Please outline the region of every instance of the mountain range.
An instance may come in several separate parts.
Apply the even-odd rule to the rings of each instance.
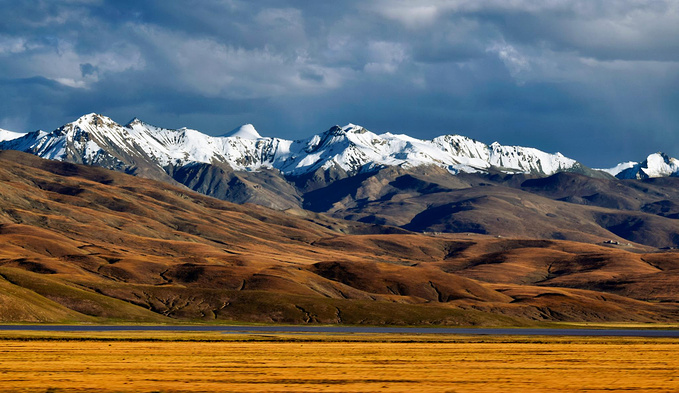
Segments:
[[[679,292],[675,283],[679,272],[679,253],[635,245],[536,239],[467,233],[447,234],[420,234],[393,227],[349,221],[307,211],[283,212],[251,204],[235,204],[198,194],[182,186],[141,178],[98,167],[44,159],[29,154],[7,150],[0,154],[0,322],[98,323],[250,322],[503,326],[542,326],[550,322],[676,322],[679,317]],[[555,174],[564,178],[537,178],[528,185],[546,193],[559,191],[558,182],[590,179],[578,174]],[[498,185],[476,187],[472,190],[503,188],[507,199],[515,189],[528,206],[535,208],[528,192]],[[585,214],[574,209],[568,219],[586,220]],[[580,189],[607,186],[594,178],[595,184],[580,184]],[[501,199],[498,193],[486,201],[489,208]],[[559,202],[561,210],[578,204]],[[511,203],[502,206],[511,212]]]
[[[251,124],[215,138],[191,129],[170,130],[149,125],[136,118],[124,126],[102,115],[90,114],[50,132],[39,131],[23,134],[0,129],[0,305],[0,322],[112,322],[235,321],[305,323],[493,325],[529,326],[556,321],[676,322],[679,317],[677,277],[679,267],[679,181],[677,160],[660,153],[607,170],[591,169],[573,159],[525,147],[487,145],[462,136],[446,135],[428,141],[395,134],[378,135],[352,124],[296,141],[261,136]]]
[[[426,165],[433,165],[445,168],[452,173],[500,171],[508,173],[535,173],[548,175],[561,171],[580,171],[580,164],[559,154],[547,154],[536,149],[495,144],[489,146],[459,135],[446,135],[427,141],[389,133],[378,135],[352,124],[342,127],[337,126],[306,139],[294,141],[277,138],[262,138],[252,125],[244,125],[224,136],[212,137],[195,130],[185,128],[174,130],[161,128],[147,124],[136,118],[123,126],[104,116],[90,113],[51,132],[37,131],[3,143],[3,149],[25,150],[43,158],[78,161],[91,165],[124,167],[129,173],[147,165],[154,165],[159,168],[180,167],[198,163],[227,165],[234,171],[255,171],[261,169],[275,169],[287,176],[302,176],[321,169],[328,170],[335,168],[350,174],[365,172],[384,166],[416,167]]]
[[[222,136],[213,137],[191,129],[167,129],[150,125],[136,118],[123,126],[108,117],[91,113],[50,132],[39,131],[23,134],[0,130],[0,150],[20,150],[48,159],[97,166],[185,187],[204,194],[235,203],[252,203],[300,215],[308,211],[373,225],[387,225],[413,232],[451,232],[595,242],[611,241],[643,249],[647,246],[658,248],[679,246],[679,197],[677,191],[679,161],[661,153],[652,154],[642,162],[628,162],[606,170],[595,170],[558,153],[552,154],[528,147],[488,145],[460,135],[444,135],[428,141],[390,133],[377,135],[357,125],[335,126],[325,132],[297,141],[261,136],[252,125],[244,125]]]
[[[40,130],[26,134],[0,129],[0,148],[26,151],[44,158],[71,161],[107,167],[117,166],[133,173],[151,165],[159,168],[180,167],[197,163],[226,165],[234,171],[254,171],[262,169],[275,169],[287,176],[303,176],[321,169],[338,169],[350,174],[373,171],[379,167],[396,166],[407,168],[431,165],[447,169],[451,173],[523,173],[549,175],[559,172],[571,172],[597,175],[579,163],[558,153],[550,154],[530,147],[504,146],[496,142],[488,145],[460,135],[445,135],[429,140],[421,140],[401,134],[375,134],[358,125],[335,126],[324,132],[305,139],[292,141],[279,138],[262,137],[251,124],[245,124],[224,135],[213,137],[188,128],[167,129],[151,125],[135,118],[124,126],[103,115],[90,113],[49,133]],[[602,171],[622,179],[672,176],[679,171],[679,160],[657,152],[640,163],[630,161]]]

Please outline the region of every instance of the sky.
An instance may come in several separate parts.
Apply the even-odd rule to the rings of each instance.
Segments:
[[[191,127],[212,135],[221,135],[245,123],[252,123],[262,135],[298,140],[326,130],[334,125],[359,124],[376,133],[391,132],[427,139],[444,134],[460,134],[488,143],[529,146],[566,155],[592,167],[610,167],[621,161],[638,161],[659,150],[679,158],[679,0],[339,0],[329,1],[257,0],[115,1],[93,0],[0,0],[0,128],[16,131],[52,130],[89,112],[101,113],[123,124],[135,117],[165,128]]]

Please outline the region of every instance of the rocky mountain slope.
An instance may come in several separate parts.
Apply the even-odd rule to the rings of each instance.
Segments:
[[[679,173],[679,160],[671,157],[663,153],[655,153],[650,155],[643,161],[639,163],[633,162],[622,163],[617,166],[605,171],[621,179],[642,179],[677,176]]]
[[[558,153],[550,154],[531,148],[493,144],[489,146],[459,135],[446,135],[427,141],[389,133],[378,135],[352,124],[342,127],[335,126],[327,131],[303,140],[292,141],[278,138],[262,138],[252,125],[245,125],[223,137],[212,137],[191,129],[170,130],[149,125],[136,118],[123,127],[107,117],[93,113],[84,116],[49,133],[39,131],[27,134],[16,140],[4,143],[0,148],[26,151],[44,158],[71,161],[110,168],[123,167],[130,171],[145,164],[152,164],[159,168],[178,167],[196,163],[223,164],[237,171],[255,171],[263,168],[276,169],[286,176],[302,176],[320,169],[336,168],[352,175],[383,166],[413,167],[431,165],[442,167],[453,173],[499,171],[510,173],[531,173],[548,175],[561,171],[579,171],[580,164]]]
[[[677,193],[679,178],[661,178],[641,180],[624,180],[595,178],[573,173],[558,173],[548,177],[537,177],[525,175],[494,175],[464,174],[450,176],[442,170],[429,167],[418,169],[386,168],[374,174],[344,179],[304,194],[305,206],[309,210],[325,212],[336,217],[368,223],[392,225],[419,232],[462,232],[506,236],[521,236],[545,239],[563,239],[587,242],[601,242],[611,240],[623,243],[635,243],[658,247],[677,247],[679,240],[679,198]]]
[[[28,152],[44,158],[104,167],[149,178],[182,184],[202,193],[238,203],[251,202],[279,209],[303,207],[302,193],[320,187],[336,180],[376,171],[385,167],[416,168],[429,165],[442,168],[451,174],[468,172],[479,173],[497,172],[548,175],[561,171],[592,172],[578,163],[559,154],[549,154],[530,148],[493,144],[489,146],[459,135],[448,135],[425,141],[402,135],[385,134],[377,135],[357,126],[334,127],[323,133],[298,141],[261,137],[252,125],[245,125],[224,136],[212,137],[191,129],[172,130],[152,126],[136,118],[123,127],[104,115],[88,114],[51,132],[38,131],[0,142],[0,148]],[[7,134],[6,140],[16,135]]]
[[[675,284],[679,270],[679,254],[672,252],[650,252],[642,247],[588,244],[559,240],[539,240],[470,234],[424,235],[393,228],[353,222],[301,211],[290,214],[253,205],[238,205],[207,197],[180,187],[94,167],[47,160],[14,151],[0,152],[0,302],[0,320],[41,322],[172,321],[250,321],[300,323],[354,323],[481,325],[528,325],[545,321],[677,321],[679,296]]]
[[[457,135],[448,135],[425,141],[402,135],[385,134],[377,135],[357,126],[334,127],[323,133],[298,141],[262,137],[252,125],[244,125],[221,137],[212,137],[190,129],[169,130],[149,125],[136,118],[124,127],[101,115],[89,114],[50,133],[39,131],[23,135],[5,134],[9,140],[0,143],[0,149],[14,149],[57,160],[99,166],[187,187],[198,192],[236,203],[253,203],[280,210],[325,213],[337,218],[372,224],[397,226],[410,231],[468,233],[594,242],[613,241],[663,248],[679,246],[679,199],[674,174],[677,160],[655,153],[643,162],[622,164],[608,173],[592,170],[559,154],[549,154],[530,148],[488,145]]]

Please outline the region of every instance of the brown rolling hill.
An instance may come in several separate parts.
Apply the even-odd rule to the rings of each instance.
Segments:
[[[639,180],[621,180],[610,177],[593,178],[580,174],[563,172],[547,177],[518,174],[514,175],[461,174],[453,176],[444,169],[433,167],[401,168],[389,167],[370,174],[363,174],[324,184],[303,194],[305,208],[339,218],[368,223],[397,226],[415,232],[471,233],[532,238],[597,242],[609,240],[661,248],[679,247],[679,178],[666,178]]]
[[[676,322],[679,318],[679,253],[658,250],[637,244],[603,245],[600,241],[611,233],[599,227],[576,237],[578,225],[533,228],[530,215],[514,217],[515,222],[524,222],[518,236],[498,237],[475,233],[429,234],[412,233],[399,228],[345,220],[298,209],[281,212],[250,204],[238,205],[208,197],[180,187],[97,168],[44,160],[27,154],[4,150],[0,155],[0,322],[90,322],[141,321],[146,322],[209,321],[374,324],[527,325],[548,321],[599,321]],[[487,186],[500,191],[488,196],[466,193],[462,176],[458,185],[423,184],[409,178],[399,180],[398,186],[416,188],[412,196],[427,195],[422,190],[451,194],[451,209],[478,215],[475,219],[492,221],[494,212],[483,216],[483,207],[511,211],[506,205],[524,204],[536,215],[547,214],[560,207],[565,220],[591,224],[589,210],[569,211],[565,206],[576,205],[525,192],[508,185]],[[562,231],[569,240],[535,240],[540,231]],[[472,209],[466,210],[461,198],[473,199]],[[577,205],[599,213],[604,206]],[[375,185],[373,197],[379,198],[381,188]],[[442,214],[441,226],[450,225]],[[514,224],[506,223],[509,235]]]

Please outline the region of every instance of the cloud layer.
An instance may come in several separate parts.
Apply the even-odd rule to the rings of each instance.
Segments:
[[[420,0],[337,1],[333,2],[282,1],[198,0],[180,2],[79,0],[15,2],[0,0],[3,21],[0,37],[0,128],[23,131],[39,128],[52,129],[86,112],[102,112],[123,123],[134,116],[165,127],[189,126],[217,135],[249,121],[263,134],[300,139],[336,124],[359,123],[376,132],[400,132],[427,139],[445,133],[459,133],[487,142],[527,145],[563,153],[593,166],[612,165],[621,160],[637,159],[660,149],[679,157],[679,3],[672,0]]]

